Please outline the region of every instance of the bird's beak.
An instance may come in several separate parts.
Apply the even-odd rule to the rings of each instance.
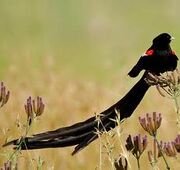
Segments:
[[[171,40],[174,40],[176,38],[172,37],[171,36]]]

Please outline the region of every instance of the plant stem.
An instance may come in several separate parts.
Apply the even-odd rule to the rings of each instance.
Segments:
[[[176,96],[175,94],[173,98],[175,105],[177,116],[177,121],[178,133],[180,133],[180,111],[179,113],[180,107],[179,108],[178,98]]]
[[[154,146],[153,145],[154,149],[154,163],[156,163],[157,162],[156,157],[156,140],[154,138],[153,142]]]
[[[18,152],[19,154],[21,150],[21,146],[24,142],[24,145],[26,145],[24,138],[26,137],[31,128],[31,125],[28,124],[28,121],[27,121],[25,133],[22,138],[21,138],[19,143],[16,149],[10,156],[8,160],[9,161],[13,159],[14,155],[18,155]]]
[[[100,147],[99,145],[100,149],[99,162],[99,170],[102,170],[102,144],[101,137],[98,133],[99,139]]]
[[[154,139],[156,142],[160,152],[161,152],[161,154],[166,165],[167,170],[170,170],[170,168],[164,155],[162,151],[162,150],[161,146],[160,146],[158,141],[155,135],[154,138]]]
[[[139,159],[141,158],[136,158],[138,167],[138,170],[140,170],[140,163]]]

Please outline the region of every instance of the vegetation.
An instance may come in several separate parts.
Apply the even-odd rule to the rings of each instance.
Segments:
[[[115,0],[107,2],[87,1],[82,0],[76,1],[71,0],[66,2],[57,0],[52,1],[16,1],[2,0],[0,3],[0,18],[1,22],[0,31],[0,72],[1,80],[10,92],[10,97],[8,101],[0,110],[0,167],[4,166],[10,156],[14,152],[11,147],[3,148],[2,146],[5,142],[18,137],[22,137],[25,133],[25,127],[27,124],[27,115],[25,114],[24,105],[26,100],[30,95],[34,100],[37,96],[41,96],[45,105],[45,109],[42,115],[34,120],[31,127],[28,131],[28,135],[68,125],[85,119],[103,110],[121,98],[137,80],[131,79],[126,76],[131,67],[150,44],[153,37],[162,32],[168,32],[176,38],[172,45],[173,49],[179,54],[180,35],[179,30],[180,25],[179,20],[179,9],[180,2],[176,0],[168,1],[169,0],[147,2],[142,0],[138,1],[121,1]],[[141,126],[138,120],[140,116],[144,119],[144,113],[150,113],[155,111],[161,113],[162,121],[160,126],[157,131],[157,140],[165,142],[174,141],[179,131],[177,127],[177,117],[175,112],[179,112],[177,100],[161,97],[153,86],[131,118],[125,121],[116,129],[104,135],[85,150],[73,157],[71,155],[72,148],[65,148],[18,152],[18,169],[72,169],[76,170],[84,169],[88,170],[97,169],[110,169],[114,168],[114,161],[122,160],[124,165],[128,164],[128,168],[132,169],[137,166],[137,162],[131,153],[127,152],[125,147],[127,138],[131,133],[131,137],[141,134],[141,138],[147,135],[148,144],[145,150],[140,157],[140,169],[152,169],[152,165],[156,167],[154,164],[154,140]],[[179,154],[175,153],[177,158],[171,158],[164,153],[165,158],[170,169],[179,169]],[[161,156],[156,165],[161,169],[167,168]],[[149,154],[149,160],[147,156],[147,151]],[[119,154],[124,155],[119,158]],[[12,166],[17,166],[14,162]],[[163,142],[163,146],[167,146]]]

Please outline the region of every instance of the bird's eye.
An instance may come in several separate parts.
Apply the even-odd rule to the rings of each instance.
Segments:
[[[169,39],[173,38],[169,35],[166,37]]]

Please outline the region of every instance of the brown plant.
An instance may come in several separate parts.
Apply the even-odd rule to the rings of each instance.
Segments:
[[[178,133],[178,135],[174,141],[174,145],[178,153],[180,153],[180,135]]]
[[[114,165],[116,170],[127,170],[128,168],[128,162],[126,158],[124,156],[120,155],[119,158],[114,161]]]
[[[158,157],[162,156],[162,152],[166,154],[167,156],[172,157],[176,157],[176,149],[174,143],[175,142],[162,142],[161,140],[160,144],[160,148],[158,148]]]
[[[41,97],[38,96],[36,100],[34,98],[33,101],[31,97],[28,97],[26,104],[24,105],[26,114],[27,114],[27,118],[29,122],[29,126],[32,122],[32,121],[34,118],[39,116],[42,115],[42,114],[44,110],[45,106]]]
[[[151,117],[147,112],[146,117],[139,117],[139,121],[144,130],[148,132],[151,136],[156,136],[157,130],[160,126],[162,121],[161,113],[157,114],[156,112],[153,112]]]
[[[9,99],[10,93],[10,91],[7,91],[5,86],[4,85],[3,81],[2,83],[1,81],[0,90],[0,107],[1,107],[6,104]]]
[[[125,146],[127,150],[133,154],[137,161],[138,167],[139,170],[140,168],[140,164],[139,160],[142,154],[146,148],[147,146],[147,136],[141,137],[140,133],[139,135],[137,135],[132,138],[130,134],[126,140],[126,144]]]

